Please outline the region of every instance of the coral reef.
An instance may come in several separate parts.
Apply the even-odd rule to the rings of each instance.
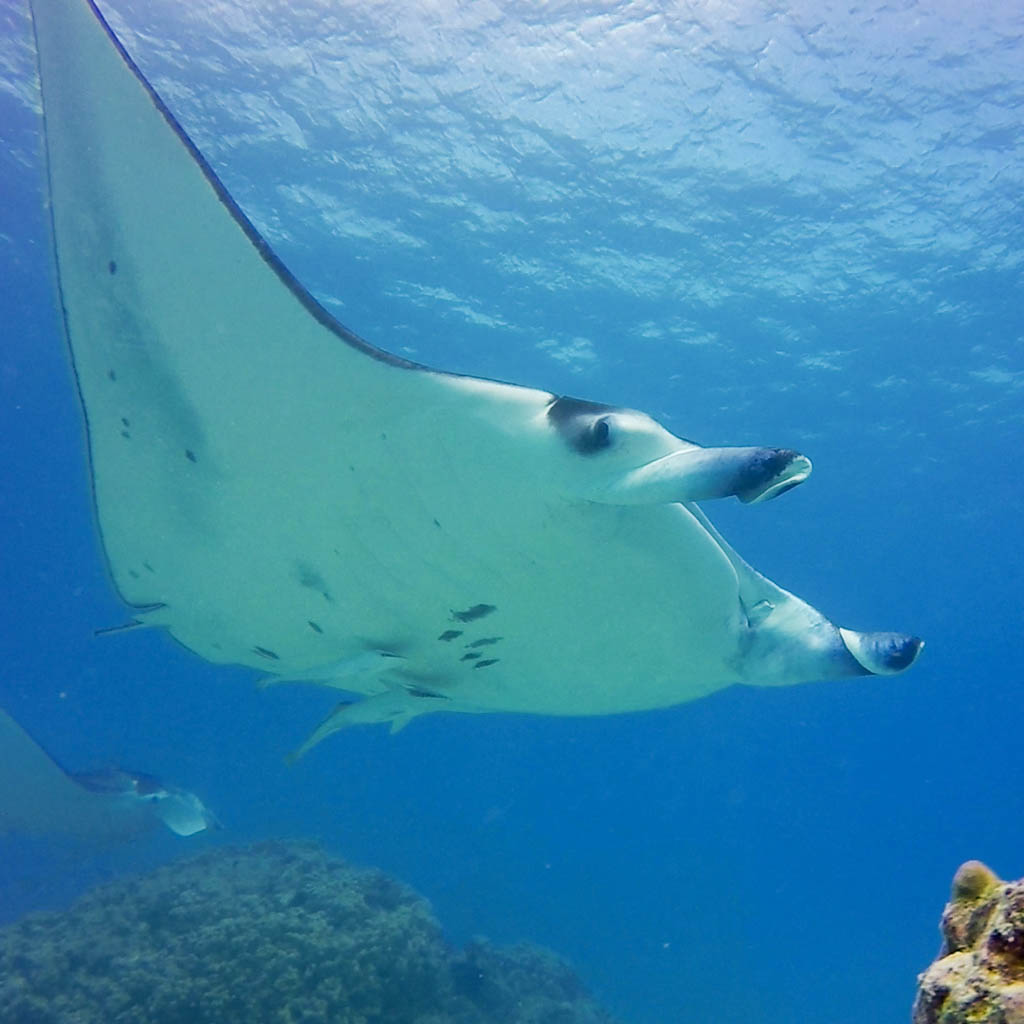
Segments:
[[[961,866],[954,878],[950,900],[943,914],[941,924],[943,943],[938,958],[920,977],[913,1013],[914,1024],[1024,1024],[1024,880],[1008,883],[1000,881],[992,871],[978,861],[970,861]]]
[[[460,952],[448,947],[426,901],[381,871],[355,868],[327,855],[315,844],[288,842],[214,851],[140,877],[118,881],[91,892],[68,911],[33,915],[0,931],[0,1020],[31,1024],[420,1024],[613,1024],[611,1017],[590,1000],[574,973],[552,953],[527,945],[501,949],[479,939]]]

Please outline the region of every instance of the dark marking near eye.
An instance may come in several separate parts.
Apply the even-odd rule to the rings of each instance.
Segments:
[[[500,637],[485,637],[467,644],[466,647],[470,649],[492,645],[497,643],[504,638]]]
[[[484,660],[477,661],[473,667],[477,669],[490,666],[497,663],[501,659],[482,659]]]
[[[114,260],[110,260],[108,264],[108,270],[111,276],[117,274],[117,264]]]
[[[324,633],[323,632],[322,628],[315,622],[311,620],[308,620],[308,624],[316,633],[320,634]]]
[[[438,641],[449,642],[457,638],[462,635],[462,630],[447,630],[438,637]]]
[[[186,449],[185,452],[186,458],[193,463],[197,462],[197,459],[193,451]]]
[[[582,416],[599,416],[617,411],[615,407],[606,404],[583,400],[567,396],[558,396],[549,405],[546,413],[549,420],[557,426],[572,422]]]
[[[463,655],[460,659],[462,661],[470,661],[481,658],[481,654],[478,652],[471,652]]]
[[[566,442],[581,454],[591,455],[609,447],[611,443],[610,414],[616,411],[615,407],[564,396],[555,399],[547,408],[547,417]]]
[[[272,660],[280,660],[278,655],[272,650],[256,645],[252,648],[253,652],[265,658]]]
[[[452,620],[467,623],[484,617],[492,613],[497,610],[495,606],[487,604],[477,604],[464,611],[451,610]]]
[[[115,371],[113,369],[109,369],[107,375],[109,380],[114,381],[117,379]]]

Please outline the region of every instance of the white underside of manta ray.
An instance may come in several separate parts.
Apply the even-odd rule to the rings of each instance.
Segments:
[[[374,348],[337,323],[280,263],[134,64],[90,0],[32,0],[44,109],[52,222],[62,315],[86,420],[97,519],[115,587],[143,624],[159,626],[205,659],[257,667],[277,679],[311,680],[365,696],[338,708],[299,752],[347,723],[389,721],[395,728],[421,713],[441,711],[594,715],[673,706],[735,683],[768,685],[902,671],[923,646],[913,636],[845,631],[747,566],[712,528],[695,502],[733,495],[748,503],[770,499],[807,478],[811,462],[793,451],[770,448],[704,448],[674,436],[642,413],[420,367]]]

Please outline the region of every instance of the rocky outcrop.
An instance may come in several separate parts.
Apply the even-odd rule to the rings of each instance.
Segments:
[[[1024,880],[1010,883],[1002,882],[989,868],[977,861],[970,861],[961,866],[954,878],[951,896],[940,921],[943,941],[937,960],[921,975],[913,1013],[913,1024],[1024,1024]]]

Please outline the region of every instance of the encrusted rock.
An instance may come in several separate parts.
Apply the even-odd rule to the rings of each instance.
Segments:
[[[1000,881],[992,871],[978,861],[970,861],[961,866],[954,878],[950,900],[942,916],[941,927],[943,941],[938,958],[919,978],[918,992],[913,1011],[913,1024],[1024,1024],[1024,880],[1008,883]]]

